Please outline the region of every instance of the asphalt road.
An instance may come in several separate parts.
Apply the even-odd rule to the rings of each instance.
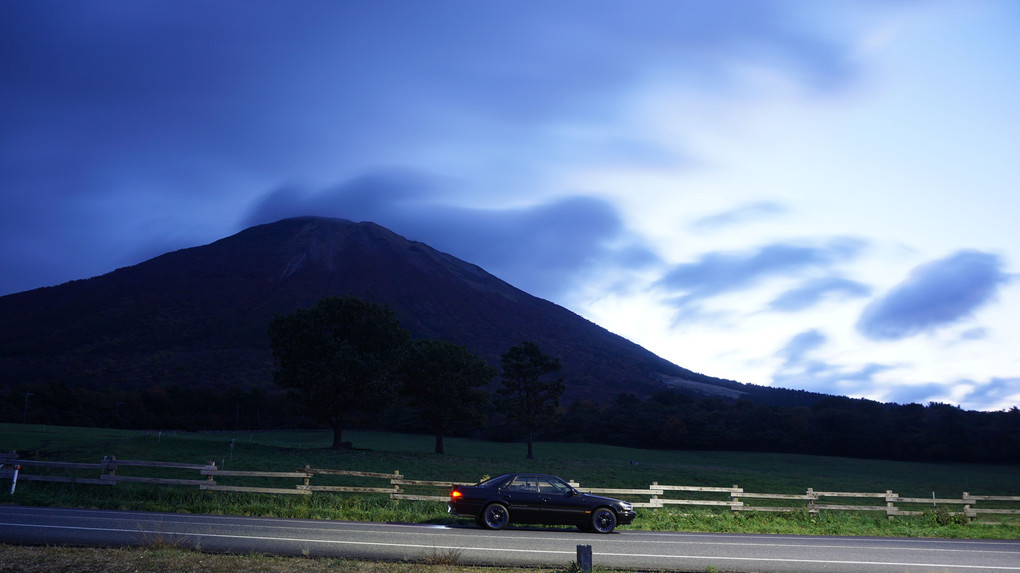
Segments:
[[[462,564],[552,566],[561,568],[577,558],[577,545],[591,545],[595,565],[616,568],[683,571],[796,572],[1020,572],[1020,541],[875,538],[677,533],[623,531],[608,535],[589,534],[571,530],[518,528],[494,533],[468,525],[457,527],[179,514],[0,506],[0,542],[21,544],[86,545],[106,546],[168,544],[205,551],[339,557],[384,560],[421,560],[429,558],[455,558]]]

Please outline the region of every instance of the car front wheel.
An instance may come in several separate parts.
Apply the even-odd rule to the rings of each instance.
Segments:
[[[484,508],[481,519],[481,525],[487,529],[496,530],[502,529],[509,523],[509,512],[507,508],[501,504],[497,503],[493,503]]]
[[[617,522],[616,515],[611,509],[604,507],[599,507],[592,513],[591,524],[592,528],[595,532],[602,533],[610,533],[615,529]]]

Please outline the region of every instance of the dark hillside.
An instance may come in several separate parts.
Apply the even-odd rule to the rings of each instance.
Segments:
[[[0,387],[57,381],[75,386],[268,386],[272,363],[265,331],[273,315],[312,305],[324,296],[355,296],[391,306],[401,323],[416,336],[447,339],[464,345],[495,365],[509,346],[533,339],[548,354],[562,360],[567,402],[580,395],[608,400],[622,391],[643,396],[661,387],[663,376],[740,387],[737,383],[717,380],[685,370],[551,302],[531,296],[479,268],[417,242],[409,241],[375,224],[305,216],[254,227],[208,245],[176,251],[102,276],[0,297]]]

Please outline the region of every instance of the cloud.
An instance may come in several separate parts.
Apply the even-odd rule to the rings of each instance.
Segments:
[[[986,339],[989,334],[988,328],[976,327],[975,328],[971,328],[961,333],[960,338],[961,341],[973,341]]]
[[[850,298],[868,296],[871,292],[871,288],[863,283],[839,277],[827,277],[809,280],[796,288],[786,291],[772,301],[769,306],[771,310],[785,312],[799,311],[816,305],[826,298],[834,297],[843,298]]]
[[[876,363],[870,363],[855,369],[833,364],[811,357],[827,343],[828,337],[815,328],[794,335],[775,355],[783,359],[782,364],[773,375],[773,385],[781,387],[802,389],[830,394],[845,395],[863,395],[874,392],[881,384],[876,378],[878,374],[890,370],[892,366]]]
[[[895,403],[902,404],[908,404],[912,403],[921,404],[926,404],[930,402],[943,402],[949,399],[953,385],[940,383],[924,383],[926,384],[898,385],[890,386],[886,393],[886,399]]]
[[[833,238],[820,245],[780,243],[765,246],[751,252],[714,252],[705,254],[696,262],[677,265],[656,283],[657,287],[674,292],[677,296],[673,301],[676,306],[680,307],[724,293],[752,287],[769,278],[794,276],[809,270],[827,269],[838,263],[854,258],[865,245],[862,240],[850,238]]]
[[[966,250],[915,268],[908,278],[868,305],[863,312],[857,324],[857,330],[872,340],[897,340],[936,330],[972,316],[975,311],[995,299],[999,286],[1010,281],[1010,276],[1002,271],[1003,263],[997,255],[971,250]]]
[[[776,353],[777,356],[784,358],[785,364],[790,365],[803,363],[808,354],[824,345],[828,338],[821,332],[816,329],[812,329],[798,334],[791,338],[785,346]]]
[[[758,221],[787,213],[789,209],[784,205],[776,202],[763,201],[753,203],[720,213],[703,217],[691,223],[691,230],[698,232],[714,231],[724,228]]]
[[[445,202],[442,186],[432,179],[406,171],[390,171],[370,174],[317,192],[310,192],[296,188],[283,188],[267,193],[241,222],[246,226],[302,215],[313,215],[375,222],[413,240],[417,240],[479,266],[536,296],[551,297],[567,291],[590,270],[600,267],[600,272],[609,273],[644,267],[659,260],[637,237],[627,232],[618,213],[608,202],[588,197],[561,197],[523,207],[479,209],[454,206]]]
[[[973,389],[960,399],[961,406],[965,408],[972,408],[981,410],[1015,408],[1020,402],[1020,377],[993,377],[986,383],[982,384],[976,383]]]
[[[1020,377],[992,377],[985,382],[968,379],[955,380],[949,383],[930,383],[914,385],[899,385],[890,387],[886,395],[889,400],[902,404],[911,403],[925,404],[935,402],[959,404],[961,408],[987,411],[1008,409],[1020,403]],[[958,390],[962,388],[967,389],[961,394]]]
[[[0,200],[18,228],[0,236],[4,276],[0,294],[100,272],[137,261],[121,254],[126,243],[183,246],[219,237],[261,190],[289,181],[327,182],[389,164],[412,165],[472,181],[478,193],[507,195],[541,187],[542,175],[570,163],[672,165],[685,160],[669,147],[623,129],[637,93],[656,82],[682,77],[686,87],[711,96],[742,97],[761,88],[746,77],[747,68],[765,69],[818,93],[844,86],[857,75],[849,43],[830,39],[815,26],[790,19],[796,8],[781,2],[722,1],[692,5],[650,0],[638,8],[625,3],[531,2],[526,10],[516,1],[470,2],[448,0],[420,3],[307,1],[302,3],[250,2],[240,11],[230,2],[132,2],[127,5],[41,0],[3,4],[4,31],[0,44]],[[200,232],[168,241],[154,235],[148,220],[163,219],[166,229],[196,228]],[[57,223],[67,238],[47,234],[48,211],[65,208]],[[277,209],[265,202],[264,211],[281,211],[300,189],[281,190]],[[26,245],[48,253],[44,258],[16,252]]]
[[[801,389],[834,395],[859,396],[880,394],[886,385],[876,379],[877,375],[890,370],[895,367],[878,363],[869,363],[854,369],[848,368],[818,360],[807,360],[802,363],[779,370],[773,376],[773,385],[780,387]]]

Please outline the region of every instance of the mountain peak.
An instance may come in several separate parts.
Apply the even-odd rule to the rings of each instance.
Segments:
[[[374,223],[317,217],[297,217],[249,228],[211,244],[177,251],[91,279],[0,297],[0,387],[49,378],[98,387],[115,379],[129,385],[191,385],[270,384],[273,364],[265,330],[274,315],[313,305],[326,296],[354,296],[391,307],[401,324],[417,337],[440,338],[459,343],[497,367],[502,353],[523,341],[535,341],[546,354],[561,360],[567,400],[582,396],[606,401],[622,391],[643,395],[662,387],[664,377],[715,380],[685,370],[553,303],[527,294],[476,266],[404,237]]]

